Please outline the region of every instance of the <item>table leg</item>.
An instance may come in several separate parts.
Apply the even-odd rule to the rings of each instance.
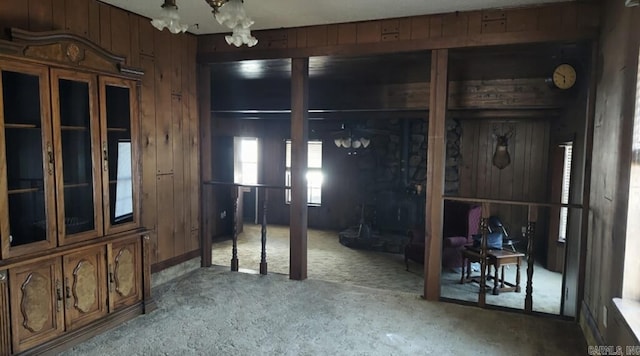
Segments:
[[[501,279],[500,288],[504,288],[505,286],[505,278],[504,273],[505,275],[504,269],[505,271],[505,266],[502,266],[501,269]]]
[[[499,295],[498,282],[499,278],[498,277],[499,264],[497,262],[494,266],[494,274],[495,272],[494,279],[494,287],[492,293],[494,295]]]
[[[468,260],[463,255],[462,266],[462,271],[460,280],[460,284],[463,284],[464,282],[465,272],[465,268],[467,264]]]
[[[469,279],[471,275],[471,268],[470,263],[471,265],[471,261],[468,257],[466,260],[467,274],[467,279]]]
[[[515,291],[518,293],[522,292],[521,291],[520,282],[521,275],[520,274],[520,268],[521,260],[518,256],[516,268],[516,287]]]

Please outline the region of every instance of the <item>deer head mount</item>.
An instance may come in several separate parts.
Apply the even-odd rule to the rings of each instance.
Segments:
[[[514,131],[512,127],[507,133],[498,133],[496,128],[494,125],[494,131],[492,136],[496,142],[496,146],[492,160],[493,165],[499,169],[503,169],[508,166],[511,162],[510,155],[508,149],[509,140],[513,135]]]

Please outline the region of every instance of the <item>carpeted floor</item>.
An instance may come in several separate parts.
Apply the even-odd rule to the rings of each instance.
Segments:
[[[406,272],[403,255],[352,249],[339,244],[337,232],[310,229],[308,233],[308,278],[411,293],[418,295],[423,294],[423,266],[410,262],[410,271]],[[533,298],[535,311],[558,315],[560,310],[561,288],[562,275],[545,269],[539,265],[535,265]],[[289,228],[285,226],[270,226],[267,231],[267,259],[269,273],[289,274]],[[245,224],[243,233],[238,236],[238,252],[240,269],[259,271],[261,240],[261,229],[259,225]],[[478,284],[471,283],[459,285],[460,271],[444,270],[442,274],[441,296],[448,298],[476,302],[478,297]],[[524,308],[527,265],[525,261],[521,267],[521,293],[503,293],[497,296],[487,294],[487,304],[519,309]],[[213,264],[223,266],[230,266],[232,240],[225,240],[213,244]],[[506,281],[515,281],[515,266],[510,266],[506,271]]]
[[[159,308],[151,314],[141,316],[69,350],[65,355],[368,355],[566,355],[586,354],[587,347],[577,324],[549,319],[451,304],[424,301],[415,294],[313,280],[298,282],[279,274],[261,275],[229,272],[220,267],[199,269],[180,279],[165,284],[153,290]]]

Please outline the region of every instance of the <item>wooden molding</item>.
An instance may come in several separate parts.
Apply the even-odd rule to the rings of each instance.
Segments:
[[[290,58],[329,55],[355,55],[436,49],[542,42],[588,40],[597,38],[600,21],[600,9],[597,3],[567,2],[548,5],[501,10],[482,10],[357,22],[260,31],[252,32],[260,40],[256,46],[238,48],[227,45],[223,34],[218,34],[198,37],[198,62],[202,63],[263,58]]]
[[[116,55],[85,38],[66,31],[56,31],[32,32],[15,28],[11,28],[11,41],[0,40],[0,53],[12,55],[19,55],[37,60],[51,61],[75,67],[79,67],[136,77],[144,75],[144,70],[126,65],[126,58]]]
[[[11,354],[11,335],[10,330],[11,328],[10,319],[9,298],[7,270],[0,271],[0,355],[7,355]]]

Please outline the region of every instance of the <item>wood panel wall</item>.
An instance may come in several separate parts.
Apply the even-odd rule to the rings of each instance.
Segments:
[[[601,73],[598,77],[593,142],[594,149],[592,166],[589,229],[586,251],[587,256],[584,297],[582,308],[582,326],[589,341],[599,341],[603,344],[616,344],[617,335],[622,334],[623,323],[614,321],[611,299],[622,295],[627,219],[627,211],[633,127],[638,60],[640,48],[640,8],[626,8],[623,2],[603,2],[603,30],[601,34],[599,55],[602,61],[599,66]],[[625,296],[637,300],[640,296]],[[639,251],[634,251],[634,260]]]
[[[451,48],[516,43],[585,39],[596,36],[599,23],[599,8],[596,3],[580,2],[566,2],[539,7],[461,12],[369,21],[272,30],[254,31],[253,33],[259,41],[257,45],[251,48],[244,46],[238,48],[227,45],[223,34],[200,36],[198,40],[198,58],[200,62],[211,62],[253,58],[267,58],[375,53],[424,49]]]
[[[152,27],[148,19],[94,0],[1,0],[0,5],[0,28],[16,27],[33,31],[66,30],[85,37],[111,52],[127,57],[127,64],[144,69],[141,94],[141,162],[143,174],[142,179],[142,224],[151,230],[152,247],[151,262],[155,271],[178,261],[187,254],[193,255],[199,248],[199,190],[198,116],[196,88],[196,37],[188,34],[172,35],[166,31],[160,32]],[[0,36],[6,36],[3,30]]]
[[[473,197],[509,200],[542,202],[549,201],[548,186],[548,149],[550,138],[550,123],[545,120],[531,120],[515,119],[502,121],[469,119],[462,121],[460,178],[459,194],[464,197]],[[523,226],[527,226],[528,212],[527,207],[493,204],[491,214],[500,217],[510,234],[515,238],[519,236]],[[493,137],[494,131],[500,134],[513,130],[513,135],[509,142],[508,150],[511,157],[511,164],[501,170],[492,165],[492,160],[496,143]],[[546,230],[538,226],[539,235],[546,235]],[[541,241],[540,249],[546,245],[546,241]]]

